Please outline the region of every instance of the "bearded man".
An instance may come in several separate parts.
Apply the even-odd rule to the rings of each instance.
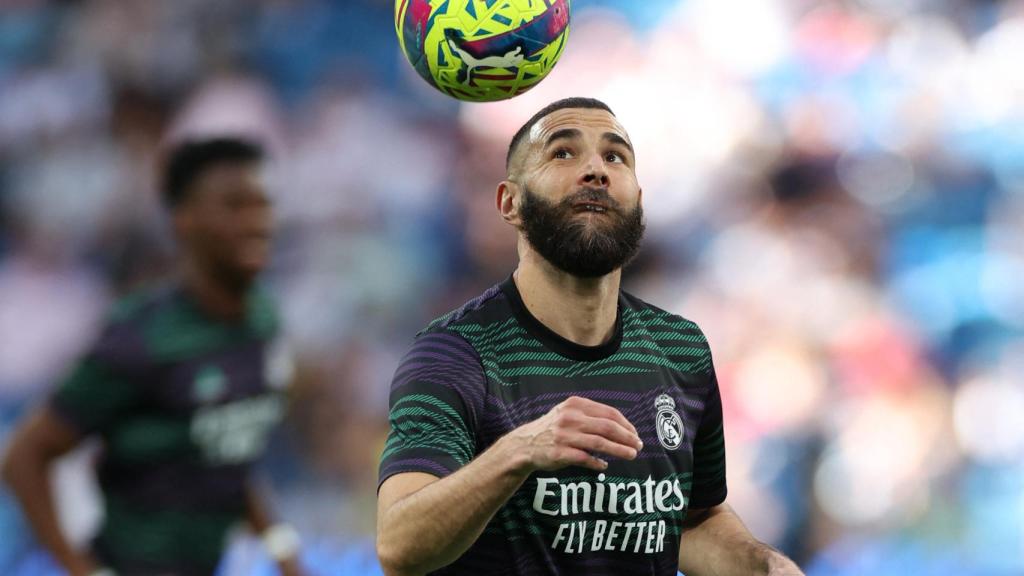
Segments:
[[[606,104],[593,99],[571,98],[553,103],[536,114],[514,136],[507,155],[507,178],[497,186],[496,204],[502,218],[518,230],[519,266],[510,277],[460,308],[432,322],[417,338],[393,378],[390,403],[390,432],[380,466],[377,551],[386,574],[589,575],[688,574],[800,576],[800,570],[780,553],[755,539],[727,505],[724,438],[720,394],[707,341],[695,323],[662,310],[620,290],[621,270],[638,249],[643,232],[642,192],[636,178],[634,149],[626,132]]]

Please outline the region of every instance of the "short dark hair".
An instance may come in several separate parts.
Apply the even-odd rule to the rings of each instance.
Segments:
[[[201,174],[212,166],[223,163],[236,163],[261,162],[265,156],[264,148],[259,143],[243,137],[226,136],[195,140],[188,140],[175,145],[167,154],[162,176],[161,191],[165,205],[172,210],[178,207],[187,199],[189,188]]]
[[[609,106],[598,99],[586,97],[569,97],[551,103],[539,111],[520,128],[513,137],[508,148],[506,159],[506,171],[509,169],[513,155],[521,142],[537,122],[554,112],[563,109],[572,108],[599,109],[608,111],[612,116],[616,116]]]

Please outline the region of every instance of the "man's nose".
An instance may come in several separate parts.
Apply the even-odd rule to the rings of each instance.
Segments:
[[[607,187],[609,183],[609,176],[602,157],[598,154],[593,154],[588,161],[581,177],[581,184],[585,184],[595,186]]]

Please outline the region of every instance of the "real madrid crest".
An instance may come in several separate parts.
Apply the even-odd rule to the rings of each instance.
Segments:
[[[662,394],[655,400],[656,414],[656,429],[660,442],[665,449],[672,450],[677,449],[682,443],[684,430],[682,421],[675,409],[675,402],[673,398],[667,394]]]

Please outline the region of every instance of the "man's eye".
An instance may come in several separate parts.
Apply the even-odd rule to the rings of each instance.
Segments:
[[[568,159],[572,157],[572,153],[568,150],[563,148],[556,150],[553,154],[553,158],[562,159]]]
[[[605,155],[605,161],[612,163],[621,163],[625,161],[622,155],[616,152],[610,152]]]

